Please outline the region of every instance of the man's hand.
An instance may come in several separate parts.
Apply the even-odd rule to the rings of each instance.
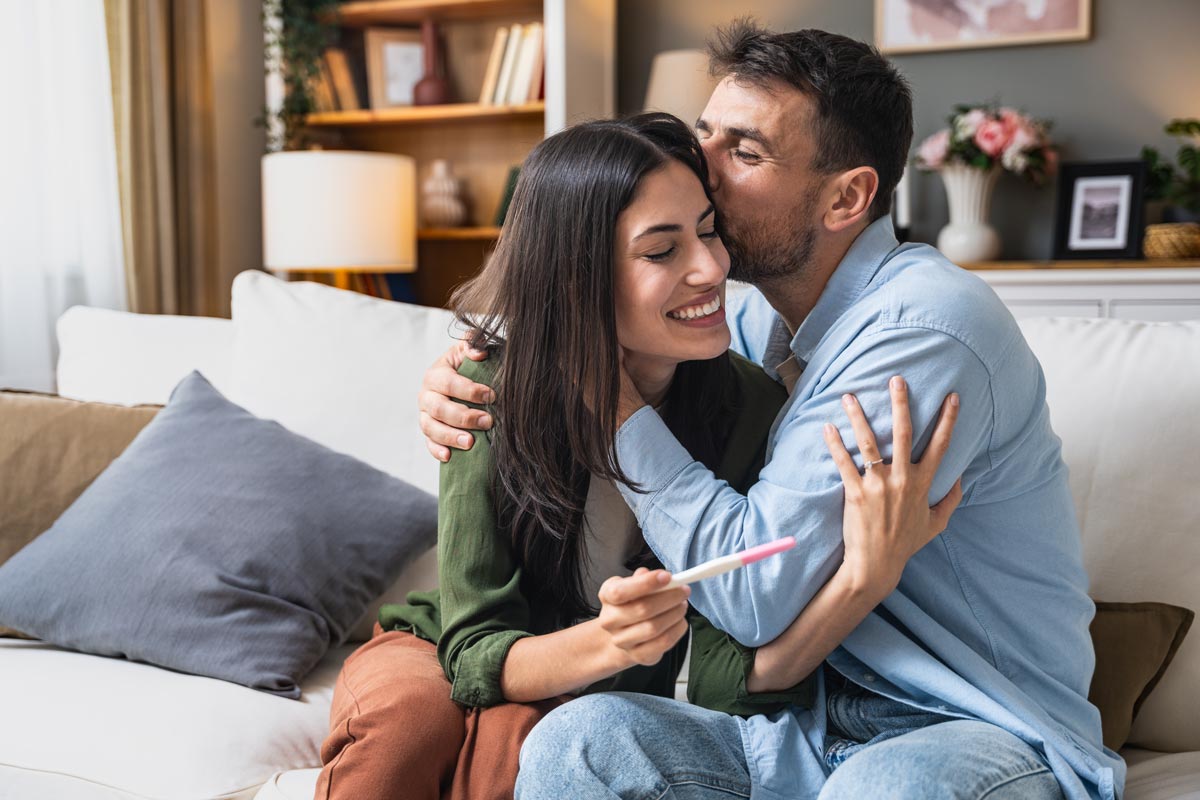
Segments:
[[[418,400],[421,430],[425,436],[428,450],[438,460],[444,462],[449,460],[452,448],[469,450],[475,441],[470,430],[489,430],[492,425],[492,417],[485,412],[473,409],[456,401],[460,400],[483,405],[494,401],[494,393],[491,388],[474,382],[457,372],[466,357],[477,362],[487,360],[487,353],[473,348],[465,341],[459,341],[434,362],[425,374]]]

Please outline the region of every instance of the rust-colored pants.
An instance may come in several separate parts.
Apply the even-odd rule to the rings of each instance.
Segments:
[[[551,699],[534,704],[508,704],[482,709],[467,709],[450,700],[451,687],[437,659],[435,646],[407,632],[383,632],[377,623],[374,637],[348,657],[338,677],[332,703],[330,732],[321,749],[323,768],[318,780],[315,799],[391,800],[397,798],[417,800],[496,800],[513,797],[520,748],[529,731],[545,715],[568,698]]]

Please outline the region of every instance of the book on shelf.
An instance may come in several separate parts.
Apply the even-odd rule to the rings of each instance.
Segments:
[[[520,49],[507,93],[507,103],[511,105],[523,104],[529,101],[531,93],[534,89],[531,85],[536,78],[541,78],[534,72],[541,72],[542,34],[542,24],[535,22],[524,27]]]
[[[335,97],[332,82],[323,61],[318,66],[318,73],[309,80],[308,85],[314,108],[318,112],[332,112],[338,110],[338,104]]]
[[[330,48],[325,51],[323,59],[323,68],[330,78],[339,109],[349,111],[362,109],[362,103],[357,90],[346,52],[339,48]]]
[[[508,88],[512,80],[512,75],[515,70],[520,50],[524,26],[518,23],[510,28],[503,59],[492,103],[497,106],[507,104]]]
[[[492,49],[489,57],[479,101],[480,105],[489,105],[493,103],[506,50],[507,41],[510,33],[509,28],[501,26],[496,32]]]
[[[501,196],[501,200],[494,219],[494,223],[496,227],[502,227],[505,221],[509,207],[511,203],[519,177],[520,169],[519,165],[511,167],[507,176],[504,189]]]

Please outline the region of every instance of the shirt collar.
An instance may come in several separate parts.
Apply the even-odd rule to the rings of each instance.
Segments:
[[[827,283],[817,303],[792,337],[782,318],[776,318],[764,356],[764,366],[769,375],[778,380],[775,368],[791,351],[805,368],[820,341],[837,320],[858,300],[889,255],[898,245],[890,215],[874,221],[856,238]]]

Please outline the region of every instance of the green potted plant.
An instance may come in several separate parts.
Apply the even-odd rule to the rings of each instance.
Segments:
[[[303,149],[310,143],[305,124],[306,115],[316,110],[311,87],[319,75],[321,58],[332,37],[339,30],[336,20],[337,0],[263,0],[262,9],[265,39],[265,67],[269,81],[274,74],[283,84],[282,102],[277,108],[265,108],[263,117],[256,121],[268,130],[267,152]]]
[[[1163,210],[1163,221],[1168,223],[1189,222],[1200,222],[1200,150],[1197,146],[1200,141],[1200,119],[1173,119],[1164,127],[1165,133],[1183,140],[1176,157],[1177,165],[1163,158],[1155,147],[1143,147],[1142,156],[1147,163],[1148,173],[1146,194],[1149,201],[1165,201],[1166,205]]]

